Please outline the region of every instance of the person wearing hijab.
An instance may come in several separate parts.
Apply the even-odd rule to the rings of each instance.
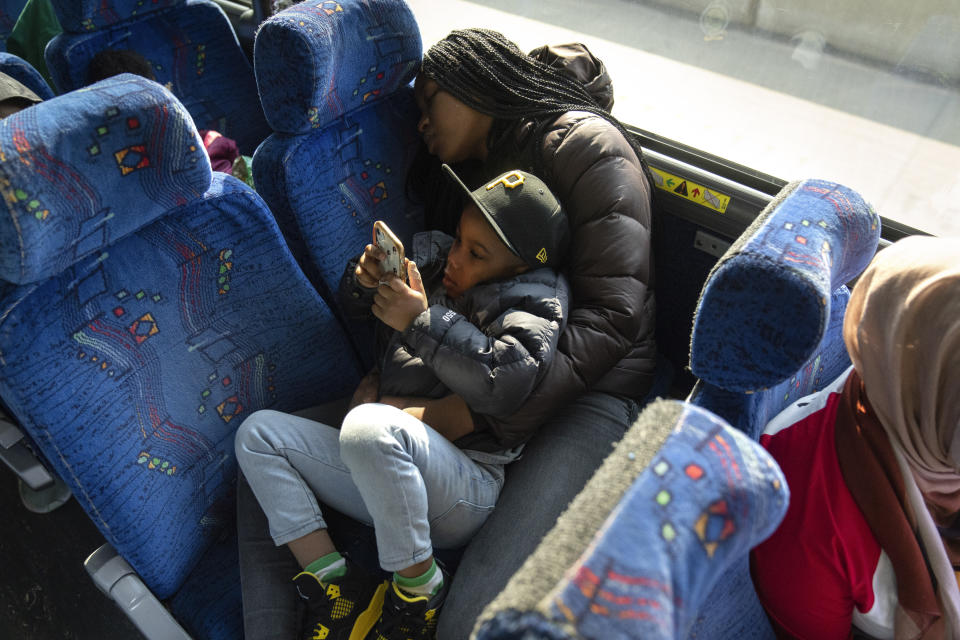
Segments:
[[[880,252],[856,284],[845,315],[843,335],[853,366],[824,390],[796,402],[769,423],[760,441],[780,464],[790,486],[791,500],[787,515],[775,534],[753,551],[751,566],[757,592],[781,638],[848,638],[855,632],[878,638],[909,639],[960,638],[960,592],[955,568],[960,567],[960,340],[960,239],[909,237]]]

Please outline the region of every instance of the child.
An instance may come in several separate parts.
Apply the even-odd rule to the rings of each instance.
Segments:
[[[287,544],[305,571],[293,578],[310,611],[308,638],[432,638],[446,590],[445,576],[433,559],[432,547],[457,548],[467,543],[492,511],[504,479],[504,465],[517,458],[521,447],[503,447],[492,434],[474,431],[473,414],[510,415],[524,402],[552,362],[568,303],[568,283],[553,269],[563,261],[569,240],[569,227],[561,206],[542,181],[528,173],[511,170],[471,193],[447,166],[443,167],[468,195],[455,239],[435,231],[417,235],[412,243],[415,260],[406,263],[410,286],[380,268],[383,252],[370,244],[347,277],[346,297],[352,305],[365,304],[384,324],[394,329],[381,360],[381,372],[363,380],[340,430],[274,411],[257,411],[240,426],[235,440],[239,463],[269,522],[275,544]],[[389,583],[369,576],[334,548],[316,499],[375,528],[381,568],[395,573]]]

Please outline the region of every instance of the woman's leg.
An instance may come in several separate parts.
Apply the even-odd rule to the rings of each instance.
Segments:
[[[559,415],[544,425],[525,447],[522,458],[509,466],[506,481],[495,512],[476,535],[464,554],[440,619],[438,638],[468,638],[481,611],[500,591],[555,523],[560,514],[583,487],[638,415],[638,404],[633,401],[603,393],[589,392],[572,403]]]
[[[249,640],[290,640],[297,637],[303,624],[304,612],[301,599],[294,597],[290,579],[302,568],[285,546],[276,546],[271,538],[267,519],[242,473],[239,473],[237,493],[237,520],[241,585],[244,625],[244,639]]]

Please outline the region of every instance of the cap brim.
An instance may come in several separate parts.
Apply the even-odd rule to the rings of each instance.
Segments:
[[[443,163],[442,168],[453,181],[460,186],[462,190],[478,208],[492,227],[498,236],[511,252],[520,257],[522,257],[513,245],[507,238],[496,221],[481,202],[474,196],[472,192],[460,179],[448,164]]]

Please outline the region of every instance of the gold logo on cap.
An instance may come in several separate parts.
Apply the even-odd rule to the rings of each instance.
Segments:
[[[487,191],[494,189],[497,184],[503,184],[505,188],[513,189],[524,183],[525,178],[519,171],[513,171],[502,176],[496,180],[485,186]]]
[[[548,259],[547,251],[546,251],[545,247],[540,249],[540,250],[535,256],[541,263],[545,264]]]

